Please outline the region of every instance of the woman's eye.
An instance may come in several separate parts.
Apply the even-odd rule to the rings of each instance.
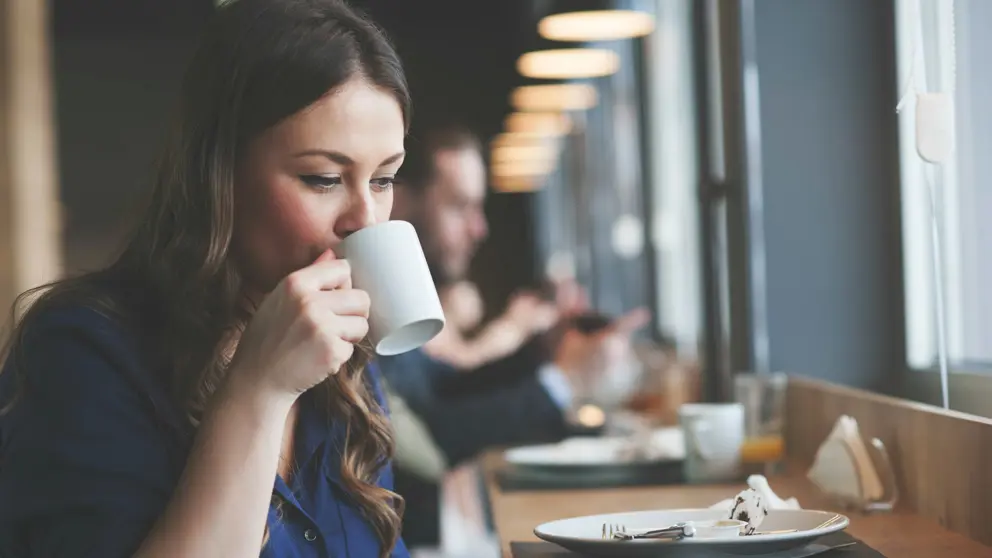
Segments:
[[[342,178],[339,176],[311,175],[301,175],[300,178],[304,183],[313,188],[318,190],[325,191],[329,190],[342,183]]]
[[[375,191],[384,192],[389,190],[393,187],[394,179],[393,177],[383,177],[379,178],[371,179],[370,184]]]

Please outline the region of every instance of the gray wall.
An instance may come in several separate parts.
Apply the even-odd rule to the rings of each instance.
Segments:
[[[765,237],[767,252],[768,326],[772,369],[799,373],[859,387],[892,391],[905,361],[899,221],[899,195],[893,5],[888,0],[756,0],[757,59],[759,64]]]
[[[150,182],[153,160],[164,138],[178,93],[182,71],[195,43],[192,39],[57,36],[54,48],[59,169],[62,199],[66,211],[65,242],[67,271],[74,272],[95,268],[105,263],[120,244],[129,218]]]

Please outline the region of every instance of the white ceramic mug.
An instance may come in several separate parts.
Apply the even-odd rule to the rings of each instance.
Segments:
[[[736,479],[740,473],[740,449],[744,440],[744,407],[741,403],[707,404],[683,404],[679,410],[679,420],[684,432],[686,448],[686,458],[684,464],[684,474],[688,482],[702,482],[723,481]]]
[[[339,256],[347,259],[351,266],[353,286],[368,293],[371,300],[369,336],[378,354],[385,356],[400,354],[419,348],[438,334],[445,324],[442,308],[423,250],[414,227],[406,221],[388,221],[358,231],[348,236],[339,247]]]

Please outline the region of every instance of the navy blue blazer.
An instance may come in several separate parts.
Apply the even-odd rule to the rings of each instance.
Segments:
[[[89,309],[78,306],[46,311],[31,325],[20,363],[29,370],[25,395],[0,421],[0,557],[23,558],[130,557],[168,502],[184,467],[193,432],[143,348],[148,336]],[[331,422],[309,393],[302,397],[294,456],[300,469],[288,486],[279,476],[274,481],[269,518],[270,537],[261,557],[378,557],[380,545],[370,526],[350,500],[339,475],[344,428]],[[0,377],[0,401],[7,402],[15,389],[15,376],[7,369]],[[393,472],[386,466],[378,481],[380,485],[392,489]],[[392,554],[396,558],[409,556],[401,540]],[[370,378],[382,402],[377,373],[370,368]]]

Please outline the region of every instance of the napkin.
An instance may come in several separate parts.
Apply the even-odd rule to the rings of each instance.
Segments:
[[[839,418],[832,431],[818,449],[813,465],[806,476],[825,493],[846,502],[859,505],[880,500],[884,495],[884,488],[877,470],[860,433],[856,420],[849,416],[844,415]]]
[[[771,488],[767,479],[764,475],[756,474],[748,477],[747,482],[749,487],[759,493],[768,510],[797,510],[801,508],[798,502],[795,498],[791,498],[784,500],[777,495]],[[713,509],[726,509],[729,517],[729,512],[733,509],[736,499],[730,498],[719,502],[710,507]]]

